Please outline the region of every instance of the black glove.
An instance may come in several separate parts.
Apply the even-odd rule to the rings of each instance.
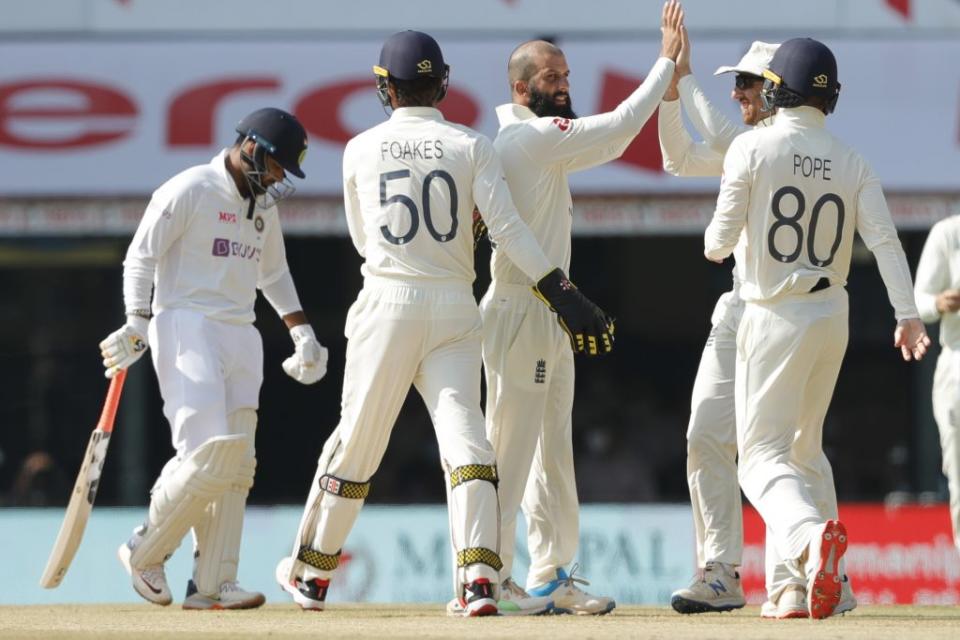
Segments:
[[[474,250],[485,235],[488,235],[488,229],[481,216],[479,211],[476,207],[473,212],[473,219],[472,226],[474,242]]]
[[[573,351],[591,356],[601,355],[612,351],[614,339],[614,322],[606,313],[581,293],[573,283],[569,281],[561,269],[556,268],[545,276],[532,288],[535,295],[547,304],[558,316],[558,322],[570,338]]]

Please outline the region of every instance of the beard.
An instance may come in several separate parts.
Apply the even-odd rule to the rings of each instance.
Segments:
[[[530,94],[529,109],[539,117],[559,117],[571,119],[576,119],[577,115],[572,108],[572,100],[568,93],[563,93],[559,92],[552,94],[541,92],[531,87],[529,90]],[[559,95],[565,95],[567,99],[565,104],[557,104],[555,99]]]

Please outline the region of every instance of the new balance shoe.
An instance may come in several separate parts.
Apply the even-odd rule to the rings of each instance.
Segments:
[[[493,585],[487,578],[478,578],[473,581],[464,585],[460,603],[463,611],[462,615],[466,617],[474,617],[496,615],[498,614],[497,600],[493,597]]]
[[[761,617],[767,619],[783,619],[808,618],[809,614],[806,599],[806,591],[803,586],[796,584],[786,586],[775,601],[766,600],[761,607]]]
[[[137,529],[129,540],[118,548],[117,556],[124,568],[131,577],[132,586],[139,595],[151,603],[163,606],[171,605],[172,595],[167,583],[163,564],[152,565],[141,569],[133,567],[130,561],[133,551],[142,539],[140,533],[141,529]]]
[[[199,593],[194,580],[190,579],[187,584],[186,595],[182,605],[184,610],[221,610],[250,609],[259,607],[265,603],[265,597],[262,593],[244,590],[236,581],[225,581],[220,586],[218,597],[210,597]]]
[[[285,556],[278,564],[275,571],[275,578],[282,589],[293,597],[294,602],[304,610],[321,611],[325,609],[325,601],[330,583],[330,579],[316,579],[305,580],[298,576],[289,577],[293,559]]]
[[[575,575],[578,565],[574,565],[568,575],[563,568],[556,568],[557,577],[549,582],[527,590],[528,595],[539,597],[549,597],[554,601],[554,613],[564,613],[582,615],[604,615],[615,609],[616,603],[612,598],[603,596],[595,596],[579,588],[576,583],[588,585],[588,581]]]
[[[853,593],[850,583],[849,576],[844,575],[841,587],[841,593],[840,600],[834,611],[834,615],[843,614],[853,611],[857,607],[858,603]]]
[[[705,567],[695,575],[689,586],[675,591],[671,597],[671,606],[680,614],[693,614],[709,612],[723,612],[744,607],[746,603],[741,584],[740,577],[734,566],[717,562],[707,562]]]
[[[805,566],[807,578],[808,607],[810,616],[815,619],[823,619],[833,615],[840,602],[843,582],[838,565],[847,548],[847,535],[845,527],[839,520],[829,520],[825,524],[819,534],[811,541]]]

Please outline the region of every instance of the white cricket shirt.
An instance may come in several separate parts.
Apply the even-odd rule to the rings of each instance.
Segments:
[[[571,251],[572,201],[567,177],[568,173],[593,167],[619,157],[656,109],[673,73],[675,63],[667,58],[659,58],[642,84],[614,110],[606,113],[574,119],[538,117],[527,107],[511,103],[496,107],[500,128],[494,144],[501,158],[513,200],[523,219],[533,232],[550,261],[569,274]],[[489,230],[495,247],[490,261],[493,281],[512,284],[532,284],[531,279],[516,266],[511,256],[505,255],[501,237],[494,229]],[[481,208],[485,222],[487,213]]]
[[[735,138],[726,155],[716,211],[705,233],[705,254],[713,260],[728,257],[742,237],[743,250],[741,297],[747,301],[772,301],[785,296],[809,292],[823,277],[832,285],[845,285],[849,269],[855,230],[874,254],[897,319],[919,317],[914,303],[909,269],[878,180],[862,157],[826,130],[824,113],[810,106],[779,110],[772,126],[751,130]]]
[[[960,313],[954,312],[941,315],[936,306],[936,296],[947,289],[960,288],[960,215],[954,215],[938,222],[931,228],[921,255],[916,274],[915,297],[920,316],[923,321],[929,323],[940,321],[939,344],[955,350],[960,348]]]
[[[150,306],[149,291],[137,286],[136,280],[152,277],[154,282],[153,313],[157,314],[167,309],[192,309],[218,320],[234,323],[251,323],[255,319],[254,308],[257,288],[270,285],[289,271],[276,206],[265,210],[254,208],[252,218],[247,218],[249,202],[241,196],[225,165],[226,148],[208,164],[192,167],[174,176],[154,192],[127,252],[124,264],[124,292],[126,311]]]
[[[560,264],[549,261],[513,206],[499,160],[489,139],[467,127],[446,121],[438,109],[425,107],[406,107],[395,109],[389,120],[363,132],[347,142],[343,159],[344,201],[348,228],[355,247],[366,260],[361,270],[365,277],[391,278],[404,281],[470,283],[475,279],[472,216],[475,205],[480,210],[491,234],[531,280],[538,279]]]

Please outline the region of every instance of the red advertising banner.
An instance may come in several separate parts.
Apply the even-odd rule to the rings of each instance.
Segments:
[[[960,554],[954,545],[948,505],[942,504],[926,506],[912,505],[889,507],[879,504],[842,504],[839,509],[840,518],[847,527],[850,543],[846,556],[846,570],[851,579],[855,595],[860,604],[900,604],[953,605],[960,604]],[[743,587],[751,604],[761,604],[766,598],[764,584],[764,546],[765,524],[753,508],[744,506],[744,554],[741,574]]]

